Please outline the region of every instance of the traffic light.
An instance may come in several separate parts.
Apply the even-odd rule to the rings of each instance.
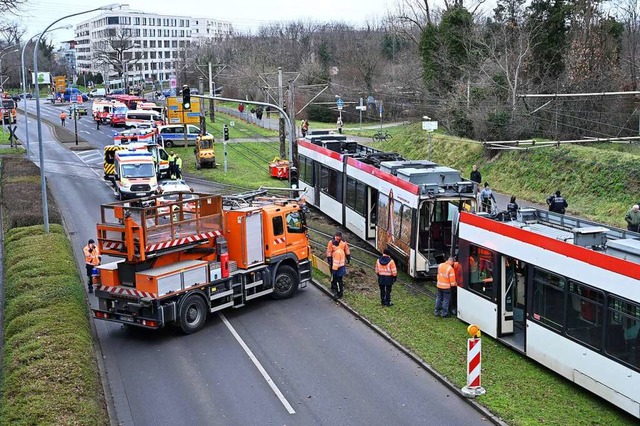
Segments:
[[[291,188],[297,189],[298,187],[298,170],[295,166],[291,166],[289,172],[290,182]]]
[[[183,102],[182,101],[183,110],[189,110],[191,109],[190,96],[190,88],[186,85],[184,85],[182,90]]]
[[[225,124],[223,128],[223,137],[224,141],[228,141],[229,139],[229,129],[227,125]]]

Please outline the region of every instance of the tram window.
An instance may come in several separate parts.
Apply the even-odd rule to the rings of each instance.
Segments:
[[[364,217],[366,214],[366,186],[363,182],[356,181],[356,198],[355,211]]]
[[[403,208],[401,217],[402,217],[401,221],[402,223],[401,228],[400,239],[409,245],[411,242],[412,216],[413,210],[409,207],[403,204]]]
[[[341,180],[342,174],[336,171],[325,166],[321,166],[321,191],[325,193],[340,202],[342,202],[342,195]]]
[[[396,239],[400,240],[401,238],[402,223],[401,218],[402,220],[402,211],[403,205],[398,201],[394,201],[393,206],[393,214],[391,219],[392,223],[390,223],[391,231]]]
[[[352,178],[348,177],[347,180],[346,196],[346,200],[345,205],[355,211],[356,203],[356,180]]]
[[[494,252],[478,246],[470,245],[469,260],[468,258],[469,267],[468,289],[486,298],[491,298],[493,290],[493,264]]]
[[[622,361],[640,368],[640,304],[630,302],[614,296],[608,296],[608,309],[605,333],[605,349],[608,354]]]
[[[313,160],[304,156],[300,155],[300,162],[299,160],[300,169],[299,167],[300,177],[299,175],[300,180],[310,185],[314,186],[313,177]]]
[[[564,277],[552,273],[538,268],[534,268],[533,285],[534,289],[533,304],[533,318],[557,331],[563,331],[564,297],[564,290],[566,286]]]
[[[604,295],[602,292],[576,282],[570,281],[568,285],[567,312],[566,334],[599,350],[602,344],[602,336],[604,317]]]

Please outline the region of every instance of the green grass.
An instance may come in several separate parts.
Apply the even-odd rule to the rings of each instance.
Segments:
[[[5,249],[5,340],[2,375],[2,423],[16,425],[49,424],[74,425],[107,425],[108,420],[104,406],[104,399],[95,361],[82,282],[73,257],[71,245],[62,226],[53,224],[47,236],[41,226],[13,229],[6,234]]]
[[[195,165],[194,147],[182,148],[171,148],[174,152],[180,155],[183,160],[183,170],[187,173],[229,185],[250,189],[255,189],[261,186],[269,186],[286,187],[287,181],[270,178],[268,164],[279,152],[279,142],[236,142],[230,141],[227,145],[227,152],[228,172],[224,173],[224,152],[223,143],[216,141],[214,146],[216,155],[217,168],[196,170]]]
[[[226,124],[229,128],[229,133],[230,139],[252,139],[268,137],[276,137],[279,135],[276,131],[263,128],[247,122],[241,119],[220,112],[216,112],[214,124],[207,120],[207,130],[214,135],[216,141],[222,141],[223,127]],[[229,125],[233,120],[234,126]]]

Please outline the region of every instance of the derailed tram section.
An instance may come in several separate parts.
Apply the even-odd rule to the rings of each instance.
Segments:
[[[475,212],[477,188],[475,183],[463,178],[459,171],[425,160],[411,161],[403,158],[397,154],[385,152],[361,145],[343,135],[337,135],[330,132],[313,132],[298,141],[300,188],[306,190],[307,202],[322,211],[381,252],[386,248],[390,249],[399,266],[413,277],[434,276],[439,264],[455,251],[457,223],[460,211]]]

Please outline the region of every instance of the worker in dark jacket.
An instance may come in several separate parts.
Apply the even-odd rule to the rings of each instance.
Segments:
[[[561,196],[561,192],[558,190],[555,194],[548,197],[546,201],[549,207],[549,211],[556,212],[556,213],[565,214],[566,209],[568,206],[568,204],[564,197]]]
[[[394,260],[390,258],[391,253],[388,248],[383,251],[383,256],[376,260],[375,272],[378,277],[378,282],[380,290],[381,304],[388,307],[393,305],[390,298],[393,283],[397,280],[397,269]]]
[[[477,183],[479,185],[481,184],[482,180],[481,174],[477,167],[478,166],[474,164],[472,167],[472,171],[470,175],[470,180]]]
[[[510,201],[507,205],[506,208],[510,219],[515,220],[517,216],[517,212],[519,208],[518,204],[516,202],[516,196],[512,194]]]

